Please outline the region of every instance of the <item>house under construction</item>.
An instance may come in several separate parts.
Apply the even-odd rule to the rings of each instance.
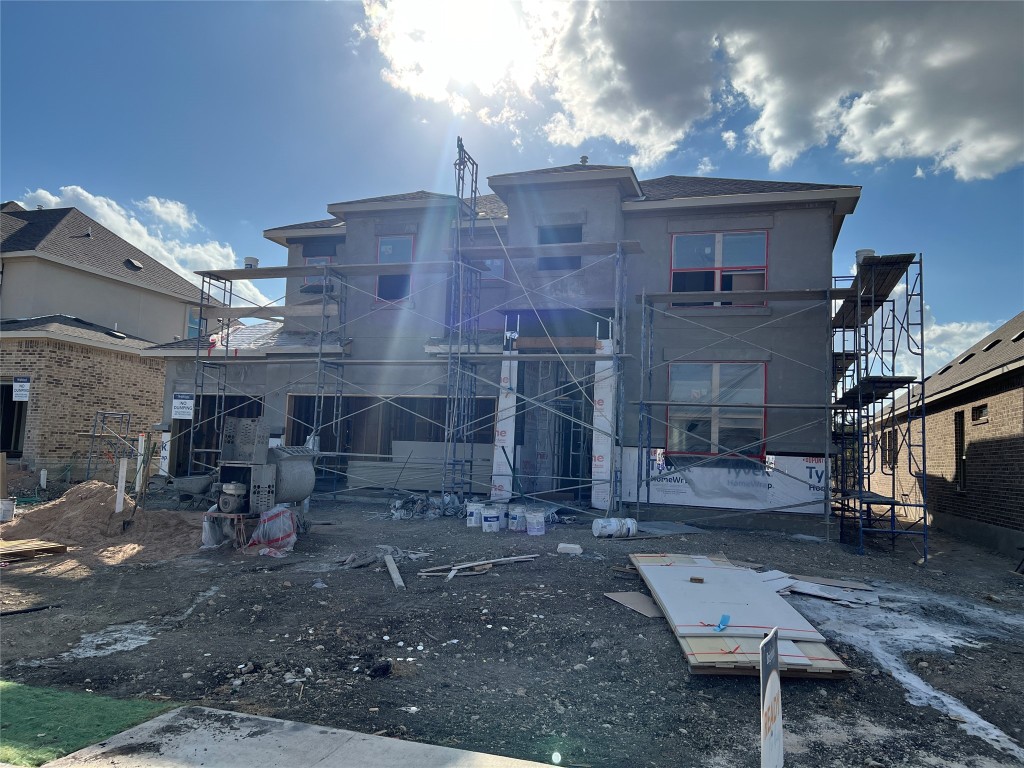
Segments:
[[[160,346],[147,353],[167,358],[165,469],[177,476],[217,466],[226,416],[264,418],[274,441],[319,450],[317,493],[336,494],[367,488],[479,495],[502,501],[517,496],[557,499],[613,514],[650,504],[757,511],[782,510],[839,516],[850,539],[861,545],[867,532],[924,534],[924,502],[872,487],[865,465],[881,447],[871,437],[875,415],[923,378],[921,262],[918,256],[860,254],[855,276],[832,279],[833,249],[846,216],[854,213],[862,189],[856,186],[670,176],[640,181],[629,166],[578,164],[487,177],[491,194],[479,194],[477,165],[459,141],[452,194],[420,191],[330,204],[331,218],[267,229],[264,236],[288,249],[287,266],[202,272],[202,337]],[[286,295],[271,307],[238,307],[235,281],[283,278]],[[903,458],[923,462],[923,435],[907,429]],[[175,401],[189,406],[176,417]]]

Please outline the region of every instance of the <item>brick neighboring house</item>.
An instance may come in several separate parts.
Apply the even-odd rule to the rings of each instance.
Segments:
[[[130,412],[132,431],[146,430],[161,419],[164,361],[140,356],[141,350],[154,344],[198,335],[199,288],[75,208],[27,210],[9,201],[0,208],[0,450],[29,468],[62,471],[72,464],[78,478],[85,467],[96,411]],[[14,401],[15,379],[29,379],[28,401]]]
[[[32,467],[60,473],[71,466],[76,480],[84,468],[90,440],[83,435],[91,430],[96,411],[131,413],[131,424],[141,430],[159,421],[161,416],[164,369],[162,360],[140,357],[139,351],[150,346],[150,342],[69,316],[53,315],[23,320],[0,320],[0,371],[30,378],[30,396],[28,402],[12,402],[12,384],[3,381],[2,433],[6,450]]]
[[[1024,311],[925,379],[926,487],[927,503],[935,526],[1009,555],[1020,555],[1017,548],[1024,546]],[[896,474],[896,487],[910,489],[918,483],[901,457],[898,445],[887,446],[888,435],[883,433],[880,466],[872,467],[873,473]],[[896,419],[906,419],[905,404],[903,414],[896,403]]]

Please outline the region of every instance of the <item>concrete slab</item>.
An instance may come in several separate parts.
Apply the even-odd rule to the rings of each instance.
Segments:
[[[184,768],[192,766],[208,766],[212,768],[276,768],[280,766],[330,766],[334,768],[394,768],[399,765],[420,768],[527,768],[544,764],[289,721],[200,707],[183,707],[169,712],[107,740],[46,764],[46,768],[91,768],[98,765],[115,765],[119,768]]]

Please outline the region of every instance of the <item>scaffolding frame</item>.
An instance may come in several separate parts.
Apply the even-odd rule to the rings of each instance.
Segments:
[[[573,491],[579,501],[599,487],[608,493],[607,515],[623,510],[621,454],[625,407],[624,362],[638,357],[642,399],[638,400],[637,517],[644,486],[650,503],[651,456],[656,409],[687,404],[652,400],[653,373],[663,362],[653,360],[658,319],[680,300],[680,292],[638,295],[641,334],[638,343],[628,344],[625,257],[641,250],[634,241],[508,247],[492,220],[497,245],[476,244],[478,167],[459,138],[455,164],[456,213],[447,260],[416,263],[416,270],[436,272],[447,284],[448,303],[442,320],[417,313],[412,306],[389,305],[425,318],[444,329],[444,340],[418,359],[355,359],[346,351],[346,334],[355,319],[346,316],[353,276],[408,273],[409,265],[387,264],[316,265],[202,272],[201,329],[205,318],[288,317],[295,307],[271,306],[232,310],[233,280],[315,276],[323,283],[317,343],[304,355],[282,356],[280,362],[312,364],[312,372],[282,386],[292,386],[315,376],[313,416],[307,446],[316,448],[328,429],[340,449],[341,422],[359,413],[345,413],[348,396],[375,398],[364,410],[388,405],[408,411],[398,400],[419,391],[422,381],[406,391],[384,395],[350,381],[345,373],[352,366],[425,366],[432,372],[425,383],[438,385],[446,395],[444,422],[426,419],[443,433],[442,492],[464,499],[469,494],[489,494],[491,489],[473,481],[476,434],[485,425],[475,411],[481,389],[501,394],[500,376],[490,376],[487,366],[515,360],[523,377],[529,366],[557,365],[564,374],[551,391],[515,391],[517,414],[549,413],[572,438],[571,445],[608,439],[609,476],[595,479],[593,463],[581,452],[570,457],[570,471],[562,478],[544,475],[554,488],[524,491],[520,482],[529,479],[507,452],[516,497],[546,499],[556,490]],[[846,284],[834,277],[832,286],[817,290],[776,290],[685,293],[685,302],[719,301],[777,306],[796,301],[802,306],[766,320],[765,326],[815,307],[853,307],[852,320],[839,315],[823,329],[822,365],[808,365],[809,375],[822,377],[824,391],[837,393],[821,403],[751,403],[765,414],[774,409],[807,409],[808,420],[786,434],[820,424],[827,476],[821,501],[826,526],[838,514],[841,534],[856,519],[859,550],[867,533],[883,530],[894,537],[908,529],[897,524],[896,499],[887,511],[888,528],[878,528],[883,516],[872,511],[871,478],[864,468],[879,444],[870,438],[882,397],[867,398],[865,386],[875,376],[895,378],[895,358],[910,346],[917,351],[923,377],[923,315],[900,317],[892,297],[878,327],[867,322],[883,304],[877,290],[863,291],[871,272]],[[222,438],[226,399],[233,393],[248,395],[228,382],[227,368],[253,359],[236,356],[229,327],[216,347],[204,348],[201,334],[196,346],[195,398],[214,394],[213,425]],[[532,347],[508,338],[498,344],[481,343],[480,320],[487,311],[534,315],[540,329]],[[334,480],[326,495],[360,489],[360,478],[349,471],[349,458],[403,460],[395,454],[359,454],[341,450],[325,453],[335,465],[317,464],[321,474]],[[595,327],[592,351],[579,351],[578,339],[554,335],[544,321],[544,312],[567,310],[592,318]],[[595,257],[575,270],[546,279],[535,274],[525,282],[515,264],[522,259],[565,255]],[[610,291],[599,297],[559,293],[558,284],[588,269],[608,269]],[[508,289],[499,304],[481,307],[481,262],[501,258],[512,275],[500,278]],[[923,467],[923,402],[910,408],[921,427],[919,436],[908,428],[892,439],[905,447],[900,457]],[[616,404],[599,428],[592,398],[595,381],[611,380]],[[904,294],[921,309],[923,303],[918,259],[917,277],[909,279]],[[196,420],[189,429],[189,470],[216,464],[195,459]],[[409,471],[392,490],[416,489],[423,479]],[[744,445],[726,454],[765,468],[765,459],[746,455]],[[740,338],[688,316],[684,321],[733,339]],[[558,401],[568,391],[585,406],[564,409]],[[890,407],[898,389],[913,383],[902,379],[885,396]],[[338,350],[324,346],[330,332],[339,335]],[[766,433],[752,446],[762,446],[781,436]],[[923,535],[927,547],[927,519],[921,506]],[[859,388],[848,381],[851,370],[857,372]],[[297,417],[286,411],[286,425]],[[851,471],[854,454],[860,469]]]
[[[655,335],[658,331],[658,319],[667,317],[719,334],[720,338],[704,346],[689,351],[686,356],[700,363],[700,353],[723,341],[741,342],[753,349],[769,350],[750,339],[742,338],[744,334],[788,319],[812,309],[830,307],[835,300],[849,295],[849,290],[838,288],[823,289],[804,289],[643,293],[635,297],[641,308],[641,399],[633,403],[638,406],[638,447],[636,481],[636,515],[640,514],[641,496],[646,496],[645,503],[650,504],[651,485],[656,479],[664,479],[698,467],[714,464],[724,458],[746,462],[759,469],[798,479],[766,461],[769,442],[820,425],[825,464],[827,470],[831,436],[829,413],[833,407],[827,396],[819,403],[785,403],[683,402],[675,400],[654,400],[652,396],[654,371],[685,359],[654,362]],[[768,425],[767,413],[774,410],[800,410],[810,414],[809,420],[772,435],[765,426],[761,438],[725,452],[686,462],[684,466],[658,473],[656,478],[652,471],[653,429],[655,423],[669,432],[676,428],[668,418],[661,419],[654,415],[655,408],[667,410],[673,407],[748,409],[761,412],[762,424]],[[689,315],[671,313],[673,305],[724,301],[743,306],[780,306],[798,302],[804,306],[777,314],[754,328],[744,328],[740,334],[726,332]],[[813,504],[820,504],[826,528],[826,540],[830,539],[831,506],[827,480],[820,500],[767,508],[733,509],[732,514],[745,515],[785,511]],[[822,376],[822,393],[832,392],[832,356],[830,351],[822,366],[809,366],[810,374]],[[831,349],[831,329],[826,326],[825,348]],[[761,449],[765,455],[761,457],[744,453],[749,449]],[[707,519],[733,515],[724,511]],[[808,365],[802,361],[790,359],[795,363]]]
[[[923,558],[928,561],[928,518],[924,378],[925,366],[923,266],[920,254],[877,255],[861,253],[854,276],[834,278],[834,285],[848,287],[852,293],[837,307],[833,319],[835,369],[837,382],[832,436],[837,448],[833,464],[834,507],[840,518],[840,539],[863,553],[869,537],[887,537],[894,548],[900,536],[920,537]],[[896,462],[905,462],[911,484],[901,484]]]

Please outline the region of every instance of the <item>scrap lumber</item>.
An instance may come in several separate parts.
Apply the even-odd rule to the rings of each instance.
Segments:
[[[526,561],[531,561],[540,555],[532,554],[530,555],[517,556],[478,561],[452,564],[422,569],[417,574],[421,576],[428,575],[432,575],[439,571],[444,572],[457,571],[483,565],[492,565]]]
[[[406,586],[398,570],[397,565],[392,555],[387,554],[384,559],[391,578],[396,588],[402,589],[406,589]]]
[[[849,589],[867,591],[874,591],[874,588],[864,583],[830,578],[814,576],[786,574],[791,578],[801,581],[807,582],[844,589]]]
[[[67,545],[33,539],[29,540],[0,541],[0,560],[30,559],[42,554],[62,554],[67,552]]]

